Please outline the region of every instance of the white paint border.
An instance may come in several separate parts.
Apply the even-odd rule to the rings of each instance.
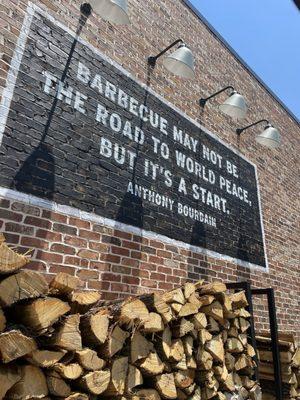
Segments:
[[[33,18],[35,11],[30,5],[27,9],[24,19],[16,45],[13,56],[7,76],[6,82],[6,86],[3,91],[0,106],[0,147],[1,147],[3,136],[6,126],[7,120],[9,113],[15,87],[22,59],[30,29]]]
[[[255,171],[259,209],[263,240],[264,253],[266,264],[265,268],[261,266],[215,252],[206,249],[198,246],[192,246],[183,242],[175,240],[163,235],[161,235],[125,224],[71,207],[58,204],[52,201],[44,200],[37,197],[0,187],[0,196],[38,206],[64,214],[99,223],[148,238],[160,240],[166,243],[173,244],[212,257],[235,263],[244,267],[261,270],[265,272],[269,272],[269,267],[266,248],[266,244],[262,211],[257,169],[256,165],[245,157],[242,153],[227,143],[172,104],[146,85],[138,80],[120,65],[102,53],[96,48],[79,36],[78,41],[104,60],[120,70],[123,74],[131,79],[158,99],[190,122],[253,166]],[[12,99],[21,62],[34,14],[38,13],[46,18],[55,25],[67,32],[71,37],[75,38],[75,33],[41,8],[32,2],[28,2],[27,9],[7,78],[7,83],[3,93],[0,108],[0,148],[1,146]]]

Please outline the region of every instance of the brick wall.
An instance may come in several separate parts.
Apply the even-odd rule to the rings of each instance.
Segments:
[[[147,78],[146,57],[181,36],[193,50],[197,61],[197,72],[195,81],[183,81],[168,73],[159,63],[151,78],[151,88],[238,150],[257,165],[259,177],[269,268],[268,272],[246,268],[220,258],[213,258],[190,246],[166,240],[161,241],[146,233],[118,226],[108,226],[92,215],[82,218],[67,210],[51,210],[52,204],[2,191],[0,207],[0,230],[5,232],[8,242],[23,251],[33,248],[33,260],[29,267],[42,271],[49,276],[62,270],[78,275],[87,288],[102,290],[104,298],[112,298],[147,290],[165,290],[181,284],[187,279],[220,279],[224,281],[249,280],[256,287],[270,286],[275,288],[279,324],[282,330],[293,331],[299,335],[300,320],[299,231],[299,125],[249,72],[186,6],[181,0],[151,1],[143,2],[142,8],[139,1],[129,0],[132,24],[128,27],[115,27],[93,15],[82,32],[82,37],[125,68],[141,81],[146,82]],[[246,98],[249,105],[249,114],[244,124],[264,117],[269,118],[283,133],[283,145],[277,150],[266,150],[254,142],[254,132],[245,133],[239,140],[234,132],[236,127],[232,120],[220,113],[216,107],[221,98],[208,104],[204,112],[200,113],[197,101],[199,97],[206,95],[227,84],[233,84]],[[3,0],[0,6],[0,89],[6,86],[6,77],[23,20],[27,2]],[[79,2],[54,1],[50,2],[44,0],[37,4],[75,31],[79,16]],[[265,300],[255,302],[255,313],[262,328],[267,329],[268,325]]]

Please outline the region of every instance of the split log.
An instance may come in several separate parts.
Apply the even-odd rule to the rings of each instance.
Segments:
[[[41,369],[40,370],[38,367],[26,365],[28,366],[20,366],[21,374],[21,380],[16,383],[7,393],[7,398],[14,400],[27,400],[32,398],[36,399],[46,397],[48,394],[48,390],[46,378]]]
[[[196,361],[200,368],[201,369],[208,371],[206,370],[211,370],[213,365],[213,358],[210,353],[209,353],[203,349],[204,348],[199,347],[197,353]]]
[[[144,320],[143,330],[147,333],[151,333],[160,332],[164,330],[164,325],[162,319],[162,318],[158,313],[150,312],[149,317],[145,322]]]
[[[209,316],[208,320],[208,324],[207,329],[210,333],[218,333],[220,331],[220,327],[218,323],[213,317]]]
[[[171,309],[176,315],[179,314],[180,311],[182,307],[182,304],[176,303],[170,303],[170,307]]]
[[[223,342],[221,338],[221,336],[216,336],[218,337],[215,337],[211,340],[207,342],[206,341],[205,348],[212,356],[216,361],[223,363],[225,359],[224,348]]]
[[[71,389],[70,387],[67,383],[61,376],[58,372],[54,371],[49,371],[47,374],[47,384],[49,391],[49,392],[52,396],[63,397],[68,397],[71,393]]]
[[[182,340],[184,348],[184,352],[187,358],[188,357],[192,357],[193,353],[194,345],[194,338],[192,336],[188,335],[182,339]]]
[[[232,306],[233,310],[242,308],[248,306],[248,302],[244,291],[242,291],[230,295],[230,299],[232,303]]]
[[[103,309],[92,315],[87,315],[82,318],[80,326],[82,334],[83,341],[85,345],[90,346],[98,346],[105,343],[107,339],[109,323],[109,315],[107,309]]]
[[[202,286],[200,287],[199,292],[202,294],[214,295],[219,293],[224,292],[227,290],[226,285],[220,282],[214,282]]]
[[[31,328],[36,332],[40,334],[44,332],[58,320],[63,315],[70,311],[70,306],[66,303],[56,298],[51,298],[50,297],[43,299],[39,299],[31,301],[28,305],[19,305],[15,307],[15,315],[20,322],[27,327]]]
[[[248,322],[245,318],[241,318],[241,316],[239,319],[240,331],[243,333],[247,332],[248,328],[249,330],[250,325],[249,320]]]
[[[102,370],[104,371],[99,371],[89,372],[89,373],[85,375],[79,380],[78,385],[88,392],[95,395],[99,395],[106,391],[108,387],[110,380],[111,374],[109,370]]]
[[[201,345],[204,345],[207,341],[211,340],[213,336],[212,335],[212,334],[205,329],[201,329],[198,333],[198,338]]]
[[[173,336],[176,337],[182,337],[195,329],[193,328],[195,328],[193,323],[184,318],[181,318],[178,323],[173,325],[172,332]]]
[[[183,305],[187,302],[186,301],[185,297],[181,288],[179,288],[168,292],[164,293],[162,297],[165,302],[168,303],[174,303],[172,302],[178,303]]]
[[[139,369],[132,365],[129,365],[128,370],[128,372],[126,384],[126,393],[130,394],[132,393],[134,388],[143,384],[143,376]]]
[[[50,290],[52,294],[62,296],[68,295],[78,287],[80,283],[80,279],[79,278],[63,272],[59,272],[50,283]]]
[[[140,297],[141,300],[147,307],[151,312],[156,312],[161,315],[162,319],[163,319],[164,323],[169,323],[173,318],[173,314],[170,307],[165,300],[164,296],[162,296],[156,293],[151,293],[153,294],[144,295]]]
[[[70,380],[75,380],[79,378],[82,375],[83,371],[82,367],[77,363],[72,363],[67,365],[60,363],[59,363],[54,366],[54,370],[60,374],[63,378]]]
[[[6,318],[4,312],[0,306],[0,333],[1,333],[5,330],[6,326]]]
[[[37,347],[35,340],[24,335],[18,330],[14,330],[4,333],[0,334],[0,357],[3,363],[8,363],[19,358],[24,356],[32,352],[37,349]]]
[[[201,308],[201,312],[205,313],[206,315],[210,316],[215,319],[214,320],[223,322],[222,321],[224,320],[223,309],[222,305],[217,301],[214,301],[214,302],[207,306]]]
[[[79,393],[74,393],[72,394],[65,399],[66,400],[89,400],[89,396],[87,394]]]
[[[168,360],[170,356],[171,352],[172,338],[172,334],[170,329],[167,325],[163,332],[161,342],[161,351],[165,358]]]
[[[15,384],[21,380],[21,372],[19,368],[14,366],[0,366],[0,400],[4,398],[6,394]]]
[[[193,384],[194,382],[195,375],[195,371],[193,370],[188,370],[184,371],[179,371],[174,374],[174,376],[175,386],[181,389],[187,388]]]
[[[149,319],[149,312],[145,304],[141,300],[137,299],[131,300],[133,299],[129,299],[122,304],[119,320],[120,324],[127,324],[131,326],[135,325],[133,324],[138,324],[143,323]]]
[[[184,348],[183,343],[181,339],[175,339],[177,340],[173,340],[171,346],[170,351],[170,359],[174,361],[178,362],[183,358],[184,354]]]
[[[7,244],[2,241],[0,245],[0,274],[11,274],[19,270],[27,264],[30,260],[30,258],[26,255],[21,255],[16,252],[7,246]]]
[[[39,367],[44,368],[50,368],[54,366],[56,364],[65,356],[66,352],[66,351],[63,350],[59,351],[37,350],[36,350],[26,356],[26,360],[32,364]]]
[[[131,344],[130,348],[131,356],[131,363],[135,363],[139,360],[144,359],[148,356],[153,349],[154,348],[153,343],[147,341],[145,337],[141,335],[137,330],[133,335],[131,339]]]
[[[150,353],[148,357],[143,360],[139,365],[140,369],[142,370],[144,375],[148,376],[152,376],[161,374],[164,370],[164,364],[161,360],[158,355],[155,351],[154,351]]]
[[[36,272],[30,271],[21,271],[5,279],[0,283],[0,304],[4,307],[8,307],[21,300],[35,298],[42,296],[48,293],[48,285],[44,277],[40,274]]]
[[[131,400],[161,400],[161,398],[159,394],[156,390],[152,389],[143,389],[136,391],[134,395],[131,398]]]
[[[233,392],[235,389],[235,384],[233,378],[233,374],[231,373],[229,373],[226,380],[223,382],[222,383],[222,387],[226,390],[230,392]]]
[[[107,335],[107,339],[103,346],[100,347],[100,352],[104,357],[109,358],[110,358],[119,352],[123,347],[125,343],[125,342],[130,335],[129,333],[123,330],[117,325],[111,327]]]
[[[187,302],[187,303],[183,305],[178,315],[179,317],[183,317],[191,315],[196,314],[198,313],[198,309],[197,305]]]
[[[226,343],[226,348],[229,353],[239,353],[243,352],[244,348],[244,347],[240,340],[235,338],[228,338],[228,339]]]
[[[97,352],[91,349],[87,348],[76,352],[76,357],[79,363],[85,370],[92,371],[100,370],[104,368],[106,364],[106,363],[103,359],[99,358]]]
[[[52,345],[66,350],[73,351],[82,350],[82,341],[81,334],[79,329],[80,319],[80,314],[74,314],[66,317],[59,328],[56,332],[54,336],[52,341]]]
[[[177,370],[182,370],[184,371],[188,369],[187,362],[187,358],[185,354],[184,354],[182,359],[176,364],[175,364],[174,368]]]
[[[192,283],[188,282],[184,284],[184,296],[186,300],[188,300],[190,296],[194,293],[195,293],[196,289],[195,285]]]
[[[85,313],[95,305],[101,298],[101,293],[100,293],[96,291],[87,291],[81,290],[83,291],[76,291],[72,292],[69,296],[69,302],[71,306],[71,312],[74,313],[78,313],[82,314]]]
[[[177,392],[175,384],[174,375],[172,374],[163,374],[156,377],[155,378],[155,385],[157,389],[157,390],[162,397],[166,399],[176,399],[177,397]]]
[[[207,327],[207,320],[206,315],[202,312],[198,312],[200,313],[195,314],[192,320],[195,328],[197,330],[203,329]]]
[[[112,364],[111,373],[111,379],[107,389],[104,394],[104,396],[119,396],[124,394],[126,387],[127,374],[129,366],[128,363],[128,357],[121,357],[116,359],[115,359]]]

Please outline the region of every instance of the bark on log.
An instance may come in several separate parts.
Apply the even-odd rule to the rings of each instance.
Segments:
[[[6,326],[6,318],[4,312],[0,306],[0,333],[1,333],[5,330]]]

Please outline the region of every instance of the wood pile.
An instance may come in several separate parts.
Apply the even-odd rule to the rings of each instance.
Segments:
[[[254,350],[248,342],[249,314],[246,310],[247,302],[244,292],[229,294],[224,284],[217,282],[206,284],[202,281],[194,284],[186,283],[183,287],[161,294],[152,293],[117,301],[103,302],[99,292],[78,290],[79,279],[64,273],[58,274],[49,285],[40,273],[20,269],[28,261],[27,257],[16,255],[12,262],[7,255],[0,260],[0,399],[22,400],[37,399],[56,399],[81,400],[92,399],[145,400],[176,399],[183,400],[214,399],[218,400],[241,399],[257,400],[261,398],[260,386],[252,379],[254,364]]]
[[[298,347],[292,334],[280,333],[279,336],[279,346],[281,365],[281,372],[283,385],[284,399],[300,399],[300,347]],[[274,381],[275,383],[271,339],[268,333],[261,333],[256,336],[259,361],[259,376],[263,393],[263,399],[268,400],[276,399]]]

